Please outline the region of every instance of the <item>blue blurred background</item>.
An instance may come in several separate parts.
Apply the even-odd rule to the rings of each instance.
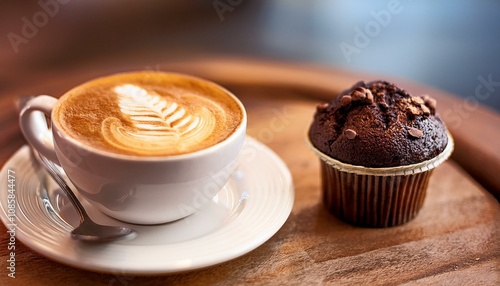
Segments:
[[[478,77],[488,78],[489,75],[497,85],[496,90],[482,103],[500,111],[500,1],[367,1],[342,1],[320,0],[285,1],[264,1],[253,10],[228,12],[218,33],[218,41],[223,41],[228,34],[244,34],[238,40],[225,47],[225,51],[230,52],[237,50],[241,52],[285,59],[304,60],[323,65],[332,65],[346,69],[398,76],[445,90],[464,97],[475,96],[475,89],[480,84]],[[364,33],[368,40],[366,45],[355,45],[355,36]]]
[[[146,0],[142,1],[61,1],[57,11],[29,42],[18,44],[16,53],[8,37],[9,33],[22,34],[23,18],[31,19],[34,14],[42,10],[43,3],[59,3],[53,0],[38,1],[0,1],[0,28],[2,37],[0,41],[0,84],[9,84],[3,78],[45,71],[84,62],[98,61],[121,54],[133,54],[146,57],[149,51],[174,58],[200,54],[246,56],[303,62],[377,74],[396,76],[445,90],[465,98],[475,96],[476,87],[482,83],[479,78],[490,81],[490,96],[481,98],[480,103],[500,112],[500,1],[491,0],[475,1],[456,0],[438,1],[425,0],[419,1],[402,0],[398,1],[284,0],[235,0],[185,1],[181,0],[161,1]]]

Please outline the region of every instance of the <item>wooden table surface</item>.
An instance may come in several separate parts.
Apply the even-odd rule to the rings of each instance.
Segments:
[[[500,206],[494,196],[500,197],[500,149],[500,115],[440,91],[409,82],[395,79],[395,83],[415,94],[429,94],[438,99],[438,110],[444,117],[456,141],[456,150],[452,158],[436,169],[431,180],[424,205],[417,218],[405,225],[383,229],[369,229],[350,226],[329,215],[322,205],[319,175],[319,162],[304,144],[304,137],[317,104],[332,98],[340,91],[361,79],[370,80],[377,77],[338,70],[249,59],[212,58],[162,62],[153,66],[162,70],[185,72],[213,80],[227,87],[241,99],[248,111],[248,134],[269,146],[284,160],[292,173],[296,196],[292,213],[282,228],[268,241],[253,251],[237,259],[204,269],[180,274],[136,277],[120,273],[104,274],[75,269],[46,259],[19,243],[16,250],[16,279],[8,278],[6,269],[8,234],[4,226],[0,226],[0,285],[198,285],[219,284],[223,285],[254,284],[282,285],[355,284],[384,285],[399,284],[498,285],[500,281]],[[83,67],[76,71],[56,71],[31,75],[29,87],[14,77],[0,101],[3,112],[0,116],[0,127],[2,131],[0,161],[3,165],[24,142],[17,126],[17,114],[14,103],[18,96],[44,93],[58,96],[73,86],[96,76],[110,73],[145,68],[144,62],[122,65]],[[270,123],[280,119],[286,128],[274,129]]]

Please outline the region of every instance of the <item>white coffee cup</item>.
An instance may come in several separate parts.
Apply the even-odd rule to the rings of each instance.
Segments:
[[[97,149],[78,141],[62,129],[60,123],[52,116],[59,105],[58,99],[44,95],[36,97],[29,101],[20,113],[20,127],[27,141],[40,153],[61,166],[80,194],[105,214],[123,221],[138,224],[156,224],[174,221],[196,212],[213,198],[227,182],[234,168],[246,134],[247,117],[244,107],[240,101],[228,91],[217,85],[197,78],[186,76],[191,80],[198,80],[215,86],[229,95],[241,110],[242,118],[235,130],[224,140],[208,148],[181,155],[147,157],[118,154]],[[51,132],[41,116],[40,112],[51,118]]]

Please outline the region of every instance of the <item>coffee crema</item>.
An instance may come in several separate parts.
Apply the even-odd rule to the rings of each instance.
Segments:
[[[71,90],[61,97],[54,112],[55,119],[62,129],[75,139],[94,148],[120,154],[144,156],[161,156],[186,154],[207,148],[224,140],[234,132],[243,120],[243,112],[237,101],[225,90],[215,84],[187,76],[157,72],[137,72],[117,75],[96,79]]]

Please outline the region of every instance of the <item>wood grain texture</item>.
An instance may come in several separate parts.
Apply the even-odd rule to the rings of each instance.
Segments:
[[[302,79],[307,82],[315,80],[312,70],[304,69],[310,76],[289,78],[297,83],[291,84],[283,78],[284,74],[267,74],[265,78],[275,76],[281,79],[274,83],[271,78],[265,83],[246,77],[247,70],[242,67],[241,75],[246,82],[228,79],[222,83],[240,97],[248,111],[248,134],[272,148],[285,162],[292,172],[296,193],[295,203],[291,215],[283,227],[271,239],[255,250],[241,257],[225,263],[197,271],[166,276],[136,277],[127,276],[122,273],[104,274],[85,271],[65,266],[42,257],[19,243],[16,252],[17,264],[16,279],[8,279],[6,268],[8,236],[4,227],[0,226],[0,285],[237,285],[241,284],[258,285],[320,285],[324,284],[343,285],[361,284],[374,285],[495,285],[500,283],[500,207],[496,200],[459,165],[454,161],[448,161],[436,169],[431,180],[423,208],[414,220],[402,226],[383,229],[369,229],[353,227],[334,218],[326,211],[321,202],[321,196],[318,159],[306,148],[304,137],[317,104],[336,92],[323,87],[336,80],[337,71],[331,71],[330,77],[326,78],[327,71],[318,72],[317,82],[324,80],[324,86],[317,87],[299,83]],[[2,139],[2,163],[22,142],[15,130],[9,139]],[[217,66],[212,63],[206,74],[217,80]],[[350,75],[342,73],[346,77],[337,80],[347,84],[352,79]],[[85,79],[86,75],[77,75],[68,82]],[[192,74],[205,75],[193,67]],[[176,70],[189,71],[189,65],[183,68],[179,66]],[[8,119],[11,124],[1,126],[15,125],[16,119]],[[47,89],[57,90],[55,86],[49,85]],[[474,148],[480,148],[481,144],[473,143]],[[457,145],[461,140],[461,136],[456,136]],[[294,69],[299,75],[303,70]],[[272,124],[278,120],[282,125]],[[461,128],[469,126],[464,122]]]

